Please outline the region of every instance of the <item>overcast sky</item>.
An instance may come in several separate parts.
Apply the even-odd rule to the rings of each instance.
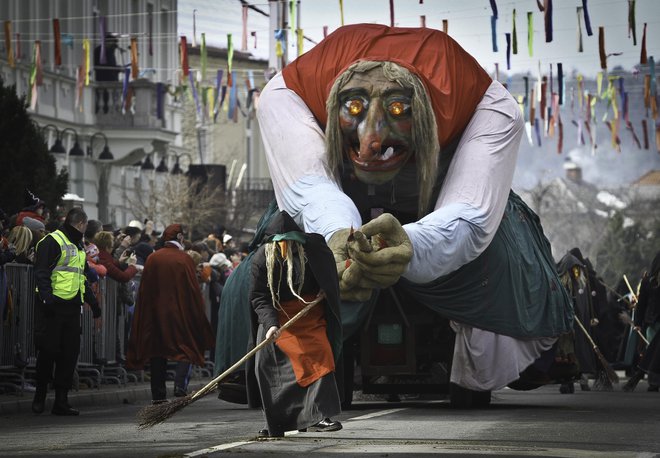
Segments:
[[[543,69],[547,69],[549,63],[563,63],[566,73],[574,69],[586,75],[594,75],[600,69],[598,51],[598,26],[605,26],[605,47],[607,53],[622,52],[621,56],[612,56],[608,61],[609,68],[619,65],[630,70],[639,62],[643,23],[647,22],[647,53],[660,58],[660,0],[636,0],[636,15],[637,47],[628,36],[628,0],[589,0],[587,4],[593,32],[592,36],[587,35],[584,20],[581,25],[585,52],[577,53],[577,31],[578,25],[576,7],[582,5],[582,0],[555,0],[553,11],[553,41],[546,44],[543,17],[534,0],[497,0],[498,20],[496,24],[498,52],[493,51],[491,32],[492,9],[489,0],[422,0],[394,0],[395,25],[406,27],[419,27],[421,15],[425,15],[427,27],[442,29],[442,19],[448,19],[448,32],[489,71],[493,72],[497,61],[501,72],[506,72],[506,45],[504,33],[512,31],[513,9],[516,8],[516,25],[519,51],[517,55],[511,55],[512,73],[531,71],[535,73],[540,60]],[[188,41],[192,42],[193,12],[196,8],[197,40],[204,31],[208,45],[227,47],[227,33],[232,33],[235,50],[240,47],[242,30],[241,5],[240,0],[178,0],[179,32],[188,36]],[[323,25],[331,32],[341,25],[339,0],[300,0],[301,24],[305,35],[317,41],[323,38]],[[349,24],[364,22],[390,24],[389,0],[344,0],[344,23]],[[257,36],[257,49],[253,49],[254,39],[249,37],[249,50],[255,57],[268,59],[269,22],[267,18],[250,9],[248,17],[248,31],[255,31]],[[533,12],[534,32],[532,57],[529,56],[527,41],[527,11]],[[267,13],[270,8],[266,0],[249,1]],[[305,40],[305,50],[309,49],[314,45]],[[293,47],[289,54],[291,59],[296,55]]]

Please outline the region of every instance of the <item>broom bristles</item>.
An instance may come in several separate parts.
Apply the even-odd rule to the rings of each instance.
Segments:
[[[193,402],[194,402],[193,393],[169,402],[161,403],[163,404],[150,405],[143,408],[137,413],[138,425],[138,429],[144,429],[149,428],[161,423],[170,418],[175,414]]]
[[[601,364],[605,370],[607,376],[609,380],[612,384],[619,384],[619,378],[615,371],[611,367],[609,363],[602,354],[598,348],[594,346],[593,348]]]

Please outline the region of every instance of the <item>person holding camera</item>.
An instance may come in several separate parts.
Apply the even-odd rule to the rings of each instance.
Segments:
[[[123,283],[127,282],[133,278],[137,273],[143,269],[143,266],[137,265],[137,259],[134,253],[131,249],[125,249],[116,260],[112,255],[114,238],[112,232],[102,231],[95,235],[94,242],[99,250],[99,264],[103,265],[107,270],[107,276],[118,282]]]

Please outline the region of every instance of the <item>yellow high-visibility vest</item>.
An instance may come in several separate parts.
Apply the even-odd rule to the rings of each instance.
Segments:
[[[68,239],[66,235],[60,230],[56,230],[46,236],[52,236],[59,245],[61,249],[61,254],[56,265],[53,270],[51,276],[51,283],[53,291],[53,295],[66,300],[72,299],[75,295],[79,293],[82,301],[84,301],[85,281],[84,269],[85,265],[86,257],[85,251],[80,249]]]

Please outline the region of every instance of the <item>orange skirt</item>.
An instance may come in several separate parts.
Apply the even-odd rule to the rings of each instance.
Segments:
[[[324,301],[322,301],[310,309],[308,313],[282,332],[276,343],[281,350],[286,354],[291,361],[297,382],[302,387],[308,386],[325,375],[335,370],[334,358],[326,330],[327,324],[324,315]],[[304,308],[305,304],[296,298],[292,300],[280,303],[282,310],[278,311],[280,327],[284,325],[288,320]],[[309,302],[315,299],[316,295],[303,295],[304,300]]]

